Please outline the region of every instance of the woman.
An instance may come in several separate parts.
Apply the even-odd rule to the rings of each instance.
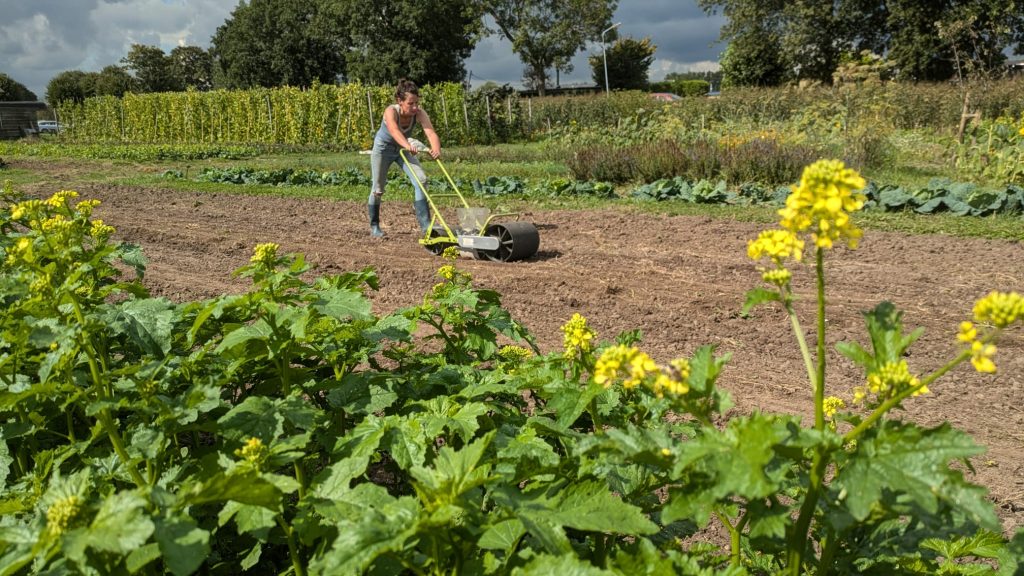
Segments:
[[[384,233],[380,227],[380,205],[387,181],[387,173],[392,163],[398,162],[407,175],[415,190],[414,206],[421,231],[425,232],[430,222],[429,204],[420,185],[426,182],[426,176],[417,158],[418,150],[411,144],[409,139],[416,124],[421,125],[430,147],[429,154],[434,160],[441,156],[440,141],[425,110],[419,108],[418,88],[414,82],[403,79],[398,82],[395,95],[397,103],[385,108],[381,125],[375,136],[371,157],[372,188],[368,201],[368,209],[371,237],[383,237]],[[402,162],[400,155],[402,149],[409,162]]]

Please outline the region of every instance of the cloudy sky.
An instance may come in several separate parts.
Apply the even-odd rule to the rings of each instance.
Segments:
[[[65,70],[97,71],[107,65],[119,63],[132,44],[160,46],[167,53],[177,45],[193,45],[208,48],[211,36],[238,4],[238,0],[0,0],[0,70],[44,99],[46,86],[53,76]],[[650,80],[659,80],[672,71],[702,71],[714,69],[724,45],[716,44],[722,17],[707,17],[692,0],[621,0],[613,21],[620,22],[619,35],[637,38],[650,37],[658,49],[650,72]],[[487,81],[519,85],[524,67],[506,41],[493,37],[482,41],[465,65],[474,85]],[[576,57],[574,72],[561,77],[561,85],[591,83],[587,53],[600,53],[600,44],[594,44]]]

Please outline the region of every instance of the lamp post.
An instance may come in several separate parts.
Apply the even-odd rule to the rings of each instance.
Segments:
[[[609,92],[609,87],[608,74],[605,39],[605,34],[621,25],[621,22],[618,22],[601,32],[602,50],[604,69],[606,96]]]

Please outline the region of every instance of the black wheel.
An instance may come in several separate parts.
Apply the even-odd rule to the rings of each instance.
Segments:
[[[437,242],[439,243],[425,244],[424,246],[428,252],[435,255],[439,255],[443,253],[446,248],[457,245],[456,243],[448,242]],[[441,226],[433,226],[430,232],[430,238],[448,238],[449,236]]]
[[[511,222],[500,224],[494,224],[488,227],[484,234],[498,238],[499,244],[498,248],[494,250],[480,251],[483,256],[492,261],[510,262],[531,257],[537,252],[540,242],[538,229],[531,223],[523,222]]]

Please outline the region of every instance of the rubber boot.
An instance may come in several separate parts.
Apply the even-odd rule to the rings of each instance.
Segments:
[[[414,206],[417,219],[422,233],[425,233],[430,225],[431,215],[428,201],[426,199],[414,200]]]
[[[385,235],[380,226],[379,213],[380,215],[380,203],[368,203],[368,213],[370,224],[370,236],[378,238],[382,237]]]

